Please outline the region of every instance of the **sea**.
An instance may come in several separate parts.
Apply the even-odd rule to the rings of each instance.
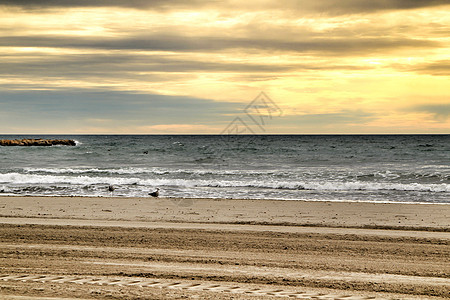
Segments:
[[[2,135],[0,139],[41,138],[50,139],[75,139],[77,146],[23,147],[0,147],[0,195],[21,196],[81,196],[104,197],[150,197],[149,193],[159,187],[160,197],[177,198],[275,199],[282,200],[393,202],[450,204],[450,135],[79,135],[75,136],[67,135]],[[108,189],[110,184],[116,188],[112,193]]]

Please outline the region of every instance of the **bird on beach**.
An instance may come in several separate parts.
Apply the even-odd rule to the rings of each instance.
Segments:
[[[150,196],[154,197],[158,197],[159,195],[159,188],[156,188],[156,191],[149,193]]]
[[[108,188],[108,190],[111,194],[112,196],[113,191],[114,193],[115,187],[113,185],[109,185]]]

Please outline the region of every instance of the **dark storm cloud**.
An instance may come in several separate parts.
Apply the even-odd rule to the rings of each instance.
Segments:
[[[435,120],[442,122],[444,122],[448,119],[450,118],[450,104],[424,104],[426,105],[421,105],[413,107],[409,109],[410,111],[423,112],[430,113],[434,115]]]
[[[271,3],[264,3],[254,2],[233,4],[222,1],[193,0],[189,1],[175,0],[130,0],[126,1],[118,0],[67,0],[63,1],[51,0],[4,0],[0,4],[12,6],[18,6],[27,9],[61,8],[78,7],[119,7],[141,9],[168,10],[171,9],[196,9],[207,7],[222,9],[244,9],[251,10],[280,9],[292,12],[311,13],[341,14],[362,13],[370,13],[385,10],[396,10],[411,9],[436,6],[448,4],[448,0],[378,0],[374,1],[360,0],[324,0],[320,1],[298,0],[282,0]]]
[[[357,38],[353,37],[329,38],[311,38],[299,41],[291,41],[276,39],[219,37],[190,37],[178,35],[152,35],[122,38],[106,38],[94,37],[90,38],[38,35],[40,36],[9,36],[0,38],[0,46],[71,48],[82,48],[120,50],[176,51],[183,52],[191,52],[218,51],[230,49],[252,49],[272,51],[283,51],[305,53],[318,53],[343,56],[359,54],[373,55],[376,51],[391,51],[404,48],[419,48],[440,47],[439,43],[435,41],[407,38]]]

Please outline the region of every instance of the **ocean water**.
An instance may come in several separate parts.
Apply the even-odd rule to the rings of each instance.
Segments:
[[[148,193],[158,187],[162,197],[304,200],[436,203],[450,203],[450,135],[155,135],[29,136],[0,136],[0,139],[31,138],[69,138],[77,140],[77,146],[27,147],[0,147],[0,195],[92,196],[149,197]],[[110,193],[107,187],[111,184],[115,186],[115,191]]]

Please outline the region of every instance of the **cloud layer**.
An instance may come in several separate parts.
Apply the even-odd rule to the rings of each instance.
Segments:
[[[231,120],[242,113],[241,109],[261,91],[265,91],[283,110],[285,116],[274,122],[268,132],[275,133],[378,133],[398,131],[402,133],[449,133],[450,121],[445,111],[448,104],[448,89],[450,41],[449,1],[401,0],[372,1],[352,0],[296,1],[292,0],[272,1],[162,1],[156,0],[114,1],[83,1],[19,0],[1,2],[0,7],[0,122],[2,133],[34,131],[53,132],[55,122],[65,122],[64,132],[140,133],[169,132],[186,132],[192,129],[194,133],[218,133]]]
[[[433,7],[443,5],[448,5],[448,1],[442,0],[382,0],[374,1],[352,0],[324,0],[320,1],[294,0],[264,1],[248,1],[245,4],[240,1],[224,1],[221,3],[204,0],[194,0],[190,1],[172,0],[167,1],[161,0],[131,0],[127,1],[115,0],[99,0],[95,1],[83,0],[68,0],[64,1],[44,0],[4,0],[2,5],[15,6],[26,8],[70,8],[93,7],[112,7],[129,8],[151,10],[165,10],[186,9],[195,10],[207,8],[214,9],[232,9],[236,10],[273,9],[291,10],[322,13],[324,12],[337,14],[366,13],[377,12],[381,10],[397,10],[414,9],[428,7]]]

